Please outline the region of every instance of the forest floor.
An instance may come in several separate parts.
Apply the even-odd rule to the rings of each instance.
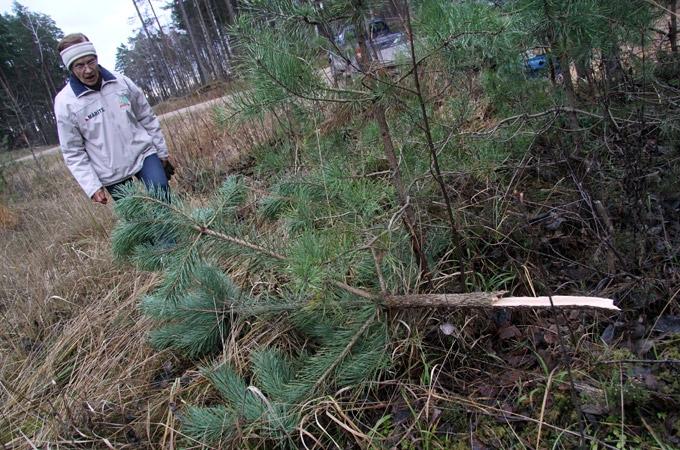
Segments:
[[[347,448],[573,448],[583,435],[589,448],[678,448],[680,437],[678,383],[680,319],[677,301],[677,264],[658,259],[651,265],[663,273],[653,277],[652,268],[643,276],[624,273],[607,278],[602,291],[605,295],[621,288],[628,292],[622,314],[574,312],[558,316],[544,311],[494,315],[479,311],[406,313],[393,319],[396,342],[393,357],[401,361],[409,380],[386,377],[375,384],[365,398],[323,399],[309,415],[305,431],[324,436],[317,415],[334,419],[346,433]],[[214,397],[198,363],[147,344],[153,322],[138,309],[140,299],[158,284],[158,275],[142,272],[114,261],[109,243],[116,219],[110,206],[95,205],[85,198],[58,155],[45,154],[43,170],[38,170],[29,159],[0,173],[0,313],[5,326],[0,333],[0,444],[6,448],[168,448],[188,447],[180,427],[182,407]],[[270,137],[260,124],[229,131],[219,126],[220,113],[212,108],[220,98],[161,115],[162,125],[178,170],[171,187],[199,206],[230,172],[252,175],[254,185],[267,157],[251,151]],[[528,183],[505,197],[501,206],[516,215],[527,237],[577,254],[588,250],[577,212],[568,206],[578,193],[561,185],[550,189],[527,175]],[[565,286],[578,286],[604,270],[554,259],[514,275],[532,289],[539,275],[547,273]],[[282,332],[280,322],[253,328],[241,338],[246,342]],[[538,165],[520,170],[562,180],[551,167]],[[455,182],[462,193],[478,188],[463,174]],[[485,279],[479,269],[475,287],[502,285],[502,280]],[[353,413],[363,409],[366,415],[356,420]],[[565,362],[564,345],[573,350]],[[554,197],[561,203],[556,207],[548,207]],[[537,211],[551,211],[544,217],[533,214]],[[248,353],[247,347],[229,351]],[[479,193],[495,188],[482,186]]]

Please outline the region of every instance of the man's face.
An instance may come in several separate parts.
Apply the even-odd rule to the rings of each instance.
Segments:
[[[97,59],[97,57],[93,55],[88,55],[77,59],[72,63],[71,69],[74,75],[85,85],[92,86],[96,84],[99,80],[100,74]]]

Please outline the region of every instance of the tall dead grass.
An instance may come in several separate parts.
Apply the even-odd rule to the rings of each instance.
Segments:
[[[64,165],[60,155],[42,159],[48,168],[40,173],[31,160],[4,169],[5,189],[0,194],[0,312],[4,325],[0,331],[0,448],[174,448],[176,444],[176,419],[174,411],[183,394],[194,398],[206,394],[203,382],[187,384],[195,373],[193,368],[170,354],[152,349],[145,338],[152,324],[137,309],[138,300],[157,282],[156,277],[118,264],[111,259],[109,236],[115,220],[110,206],[95,205],[84,196]],[[267,135],[261,128],[245,126],[231,132],[220,130],[213,124],[211,108],[197,108],[167,117],[162,122],[177,170],[172,189],[185,192],[208,192],[220,184],[229,168],[238,164],[247,149]]]
[[[266,120],[261,123],[227,123],[225,127],[215,125],[215,108],[227,108],[231,99],[226,97],[210,103],[208,107],[198,106],[168,114],[161,121],[167,139],[171,157],[176,167],[176,186],[182,191],[197,194],[203,194],[212,192],[219,187],[228,173],[237,170],[247,163],[250,149],[256,144],[264,142],[271,136],[272,131],[270,120]]]
[[[144,338],[148,325],[139,318],[134,306],[137,298],[154,281],[150,277],[112,263],[108,239],[113,220],[110,208],[92,204],[80,191],[58,156],[46,158],[49,168],[41,173],[32,168],[33,162],[16,166],[7,177],[9,197],[6,208],[15,219],[12,225],[0,228],[0,290],[2,294],[0,308],[5,325],[0,333],[0,399],[4,406],[0,424],[0,443],[9,448],[37,447],[47,444],[71,446],[66,442],[94,438],[89,422],[81,420],[83,404],[97,406],[116,404],[133,395],[132,390],[143,389],[160,365],[157,361],[163,357],[147,348]]]

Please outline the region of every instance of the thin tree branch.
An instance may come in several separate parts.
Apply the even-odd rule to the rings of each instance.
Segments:
[[[551,115],[558,115],[562,113],[576,113],[603,120],[607,118],[601,115],[580,109],[566,106],[556,106],[545,111],[532,114],[525,113],[505,118],[500,121],[492,128],[485,131],[467,132],[460,133],[457,135],[471,135],[475,137],[489,136],[494,134],[503,126],[509,123],[512,125],[520,121],[524,121]],[[634,124],[639,122],[635,120],[620,118],[615,118],[615,120]]]
[[[329,97],[325,98],[321,98],[309,96],[295,91],[288,86],[280,80],[273,74],[263,65],[259,59],[255,61],[257,64],[269,78],[287,92],[293,96],[312,101],[319,102],[329,102],[340,103],[344,104],[347,103],[351,103],[358,100],[354,100],[338,99]],[[370,99],[362,99],[359,101],[366,101]]]
[[[417,98],[420,106],[427,146],[430,152],[431,162],[431,172],[433,177],[439,186],[446,205],[446,211],[452,239],[455,247],[456,257],[460,266],[460,270],[461,286],[464,286],[465,269],[463,239],[457,227],[454,217],[452,204],[445,184],[441,172],[437,152],[434,145],[424,98],[420,82],[415,54],[414,37],[411,22],[410,11],[410,7],[407,2],[405,5],[407,30],[409,35],[412,69],[416,91]]]

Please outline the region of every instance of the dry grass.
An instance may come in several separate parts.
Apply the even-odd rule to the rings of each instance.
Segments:
[[[160,115],[180,109],[222,97],[241,87],[238,81],[234,81],[226,82],[218,81],[206,85],[199,89],[198,91],[186,96],[177,98],[171,98],[156,105],[153,108],[156,114]]]
[[[210,193],[220,186],[227,173],[237,170],[247,163],[249,152],[253,145],[263,142],[270,137],[271,129],[268,122],[261,124],[230,124],[225,128],[216,126],[213,119],[215,109],[225,105],[221,102],[207,109],[184,111],[163,119],[162,124],[167,140],[171,157],[176,167],[176,185],[182,191],[196,193]]]
[[[18,225],[18,221],[16,215],[7,207],[0,202],[0,228],[5,229],[9,229],[13,228]]]
[[[209,393],[204,382],[187,383],[198,375],[195,369],[170,354],[152,349],[145,338],[152,324],[136,308],[140,298],[154,286],[158,278],[118,264],[111,258],[109,236],[115,220],[110,206],[95,205],[85,197],[57,155],[43,158],[49,169],[39,174],[32,161],[18,164],[3,173],[5,184],[0,208],[0,311],[4,325],[0,334],[0,448],[175,448],[177,439],[175,410],[183,395],[195,400]],[[242,127],[235,134],[219,130],[212,122],[211,109],[174,115],[162,123],[179,173],[172,183],[174,190],[206,192],[219,185],[229,167],[238,164],[241,152],[267,135],[259,128]]]
[[[107,412],[106,421],[111,423],[117,405],[135,399],[148,397],[148,385],[162,363],[163,354],[156,354],[144,343],[148,322],[140,319],[135,307],[136,300],[154,281],[148,276],[115,265],[111,259],[108,237],[113,222],[112,209],[91,204],[78,189],[58,157],[50,157],[48,174],[34,173],[27,163],[9,177],[9,190],[15,197],[6,207],[10,216],[15,217],[14,226],[0,230],[2,240],[0,288],[2,292],[1,310],[5,324],[1,334],[0,398],[4,406],[0,428],[2,443],[9,448],[25,448],[29,441],[38,446],[48,443],[69,447],[68,440],[96,440],[96,418],[87,417],[84,408]]]
[[[0,149],[0,165],[8,164],[19,158],[26,157],[31,155],[31,150],[28,148],[18,148],[16,149],[7,150],[3,149]],[[54,146],[52,145],[43,145],[32,148],[35,153],[39,153]]]

